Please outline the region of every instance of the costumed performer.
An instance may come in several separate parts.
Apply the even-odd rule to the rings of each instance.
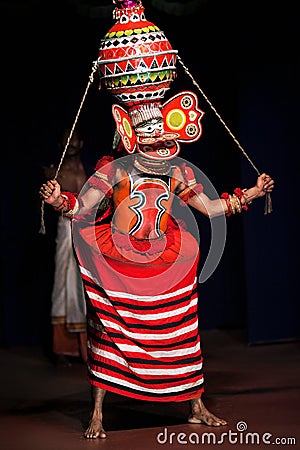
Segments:
[[[188,422],[216,426],[226,425],[226,421],[207,410],[201,398],[204,391],[201,348],[198,324],[197,268],[199,260],[199,244],[182,221],[173,216],[172,210],[175,196],[188,205],[208,217],[239,214],[254,200],[273,190],[274,182],[268,174],[261,174],[252,188],[244,189],[236,188],[232,194],[224,193],[221,198],[211,199],[203,191],[203,186],[197,180],[190,164],[178,157],[181,143],[195,142],[201,135],[201,119],[204,113],[198,107],[197,97],[190,91],[181,92],[162,104],[161,100],[176,75],[176,54],[162,31],[146,19],[141,1],[125,0],[117,3],[114,13],[117,22],[101,41],[99,56],[99,66],[102,81],[123,106],[114,103],[112,110],[119,139],[120,158],[104,157],[98,162],[96,170],[78,196],[61,191],[59,183],[55,179],[41,185],[40,198],[71,219],[74,244],[87,297],[88,345],[88,376],[92,389],[93,407],[89,424],[85,434],[87,438],[105,438],[102,407],[106,391],[112,392],[138,399],[159,402],[190,401],[191,411]],[[107,209],[102,208],[105,200],[108,204]],[[122,156],[125,150],[129,156]]]

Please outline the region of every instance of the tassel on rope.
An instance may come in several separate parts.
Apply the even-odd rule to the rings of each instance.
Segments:
[[[269,214],[273,211],[271,195],[268,191],[266,194],[265,205],[264,213],[265,215]]]
[[[45,223],[44,216],[44,200],[42,200],[41,209],[41,222],[39,232],[39,234],[41,234],[45,235],[46,233]]]
[[[192,82],[197,88],[201,94],[207,102],[225,128],[229,134],[233,139],[239,148],[250,164],[260,177],[261,173],[252,161],[237,139],[230,130],[220,115],[209,100],[202,90],[199,85],[191,74],[188,69],[184,64],[182,60],[178,54],[177,59],[181,64],[186,74],[191,78]],[[267,192],[265,196],[265,202],[264,213],[265,215],[270,213],[273,211],[272,204],[271,195]]]
[[[97,60],[93,62],[92,72],[91,73],[82,99],[79,107],[73,124],[71,129],[66,143],[59,163],[54,177],[55,181],[58,175],[62,164],[68,147],[73,134],[75,128],[81,111],[86,97],[89,89],[94,80],[94,74],[96,71],[98,66],[99,58]],[[41,206],[41,223],[39,231],[40,234],[46,234],[46,230],[44,216],[44,201],[43,199]]]

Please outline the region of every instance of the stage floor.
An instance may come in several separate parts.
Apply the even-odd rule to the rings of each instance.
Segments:
[[[91,406],[90,387],[86,380],[86,368],[77,361],[70,367],[55,367],[39,348],[26,347],[22,348],[0,349],[1,366],[0,375],[1,404],[0,409],[0,450],[85,450],[89,449],[122,450],[154,450],[162,448],[176,450],[186,448],[215,448],[219,446],[224,449],[259,447],[264,447],[270,444],[300,449],[300,342],[295,342],[248,346],[245,338],[240,331],[220,330],[201,332],[204,358],[205,390],[204,404],[213,412],[228,421],[228,425],[219,429],[201,425],[192,425],[185,422],[189,412],[189,403],[159,403],[138,401],[108,393],[104,403],[104,423],[108,436],[105,440],[87,440],[82,436],[87,423]]]

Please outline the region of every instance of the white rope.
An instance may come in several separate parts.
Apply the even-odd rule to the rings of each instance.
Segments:
[[[94,80],[94,75],[97,69],[98,65],[99,59],[95,61],[94,61],[91,74],[90,74],[88,82],[82,99],[72,126],[66,143],[59,163],[55,174],[54,179],[57,179],[57,177],[61,168],[65,155],[77,123],[85,100],[89,89]],[[44,200],[42,200],[41,207],[41,223],[39,233],[42,234],[46,234],[44,215]]]
[[[185,73],[190,77],[193,83],[207,102],[227,131],[239,148],[250,164],[256,172],[259,177],[261,173],[255,165],[249,156],[241,145],[237,139],[233,134],[220,115],[204,93],[188,69],[184,64],[182,60],[178,54],[177,59],[181,64],[184,69]],[[272,212],[272,203],[271,196],[269,192],[266,193],[264,215],[268,214]]]
[[[227,131],[233,139],[240,149],[251,165],[257,173],[260,176],[260,172],[241,145],[237,139],[230,130],[220,115],[212,104],[202,90],[199,85],[191,74],[188,69],[184,64],[182,60],[178,55],[177,57],[179,61],[183,67],[186,73],[191,79],[193,83],[198,89],[209,105],[216,115]]]

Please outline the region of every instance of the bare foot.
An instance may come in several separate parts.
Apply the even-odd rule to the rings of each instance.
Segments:
[[[207,410],[202,401],[200,397],[191,401],[191,414],[188,420],[189,423],[199,424],[203,424],[211,426],[220,426],[225,425],[228,423],[224,420],[219,418]]]
[[[99,438],[101,439],[105,439],[107,435],[103,428],[102,423],[103,416],[102,413],[102,405],[105,395],[106,391],[96,386],[92,386],[91,393],[92,395],[93,409],[90,416],[90,421],[88,426],[84,434],[87,439],[95,439]]]
[[[104,430],[102,425],[102,421],[98,418],[92,418],[89,423],[88,427],[85,432],[84,435],[87,439],[94,439],[99,438],[104,439],[108,436]]]

